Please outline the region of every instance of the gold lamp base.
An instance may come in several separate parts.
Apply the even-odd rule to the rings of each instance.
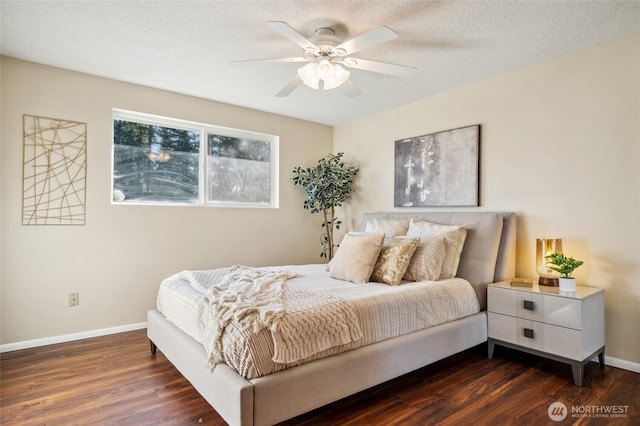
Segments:
[[[538,284],[540,285],[547,286],[555,286],[555,287],[559,286],[559,279],[557,278],[544,277],[540,276]]]

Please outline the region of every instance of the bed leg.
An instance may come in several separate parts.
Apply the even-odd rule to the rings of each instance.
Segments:
[[[156,353],[157,347],[153,341],[149,339],[150,347],[150,351],[152,355],[155,355]]]

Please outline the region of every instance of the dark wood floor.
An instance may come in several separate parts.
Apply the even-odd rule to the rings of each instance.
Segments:
[[[288,421],[284,425],[524,425],[559,424],[550,420],[547,411],[550,404],[559,400],[566,405],[570,414],[561,424],[640,425],[640,374],[611,367],[601,370],[595,362],[585,368],[584,387],[573,386],[570,366],[503,348],[497,348],[493,361],[486,358],[486,347],[479,346],[394,380]],[[0,358],[0,421],[2,425],[185,425],[197,424],[220,425],[226,424],[159,352],[154,356],[150,355],[145,329],[131,332],[2,354]],[[628,406],[625,418],[586,417],[571,418],[572,407]]]

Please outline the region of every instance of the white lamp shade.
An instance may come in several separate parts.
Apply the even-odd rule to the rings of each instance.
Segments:
[[[327,80],[333,77],[335,73],[334,67],[328,60],[324,59],[325,60],[321,60],[317,67],[317,74],[321,79],[326,80]]]
[[[315,62],[311,62],[303,67],[298,69],[298,75],[306,85],[317,90],[319,87],[319,83],[320,79],[317,74],[317,70],[318,66]]]
[[[350,77],[350,72],[338,65],[331,63],[328,59],[323,59],[317,63],[312,61],[303,67],[298,69],[298,75],[305,84],[310,87],[317,90],[320,88],[320,83],[322,80],[324,90],[328,90],[336,88],[343,84]]]
[[[333,65],[334,71],[330,78],[324,79],[324,90],[328,90],[339,87],[341,85],[349,78],[350,72],[345,70],[345,69],[338,65]]]

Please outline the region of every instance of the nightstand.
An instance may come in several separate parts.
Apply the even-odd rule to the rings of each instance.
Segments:
[[[582,386],[584,366],[597,355],[600,363],[600,368],[604,368],[605,341],[604,334],[604,290],[577,285],[575,293],[560,292],[558,287],[549,287],[534,285],[530,288],[512,287],[508,281],[488,285],[487,289],[488,333],[488,358],[492,358],[496,344],[571,364],[575,386]]]

